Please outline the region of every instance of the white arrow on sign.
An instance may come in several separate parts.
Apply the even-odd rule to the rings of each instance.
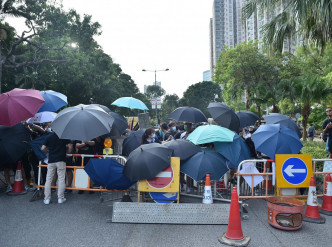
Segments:
[[[163,194],[166,198],[170,198],[176,196],[176,193],[165,193]]]
[[[306,169],[292,169],[294,165],[288,165],[285,170],[284,170],[286,174],[290,177],[294,177],[294,174],[292,173],[306,173]]]

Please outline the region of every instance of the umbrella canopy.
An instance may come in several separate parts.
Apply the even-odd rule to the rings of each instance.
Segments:
[[[234,137],[235,133],[226,128],[215,125],[205,125],[197,127],[190,135],[189,135],[187,139],[196,145],[215,142],[232,142]]]
[[[131,181],[135,181],[145,179],[153,179],[157,174],[170,165],[170,161],[173,150],[172,150],[161,144],[157,143],[148,144],[142,145],[130,153],[124,169],[124,173]]]
[[[163,145],[173,150],[173,154],[172,156],[176,157],[180,157],[181,162],[182,161],[186,160],[195,154],[201,151],[201,149],[193,144],[193,143],[187,140],[181,139],[177,139],[171,141],[165,142],[161,145]]]
[[[114,119],[107,113],[98,106],[85,105],[81,104],[76,106],[67,108],[58,113],[56,119],[52,122],[51,127],[60,139],[79,140],[88,141],[94,138],[105,134],[110,132]]]
[[[32,150],[35,154],[39,161],[45,159],[47,157],[45,152],[41,151],[41,148],[44,143],[47,136],[53,132],[46,132],[46,133],[39,137],[29,142],[29,146],[30,146]]]
[[[298,154],[303,146],[296,132],[293,130],[283,126],[280,124],[268,124],[264,125],[261,125],[255,132],[252,136],[252,139],[255,145],[256,150],[260,151],[268,156],[273,159],[275,158],[275,154]]]
[[[239,129],[240,125],[240,121],[238,117],[233,110],[226,105],[218,102],[210,102],[208,106],[208,110],[215,121],[219,125],[221,126],[237,132]]]
[[[0,166],[6,164],[16,163],[27,150],[28,146],[28,142],[31,140],[29,132],[27,128],[23,124],[19,123],[11,127],[4,126],[0,126]]]
[[[145,131],[145,129],[140,129],[142,130],[135,131],[130,134],[123,142],[122,149],[122,154],[125,156],[129,156],[130,153],[134,150],[141,145],[142,139],[142,137]]]
[[[120,107],[124,107],[132,109],[147,110],[148,110],[148,108],[142,101],[132,97],[121,97],[113,102],[112,105],[114,105]]]
[[[228,168],[237,168],[240,162],[244,160],[250,159],[250,152],[248,147],[244,140],[239,136],[235,133],[233,140],[233,142],[215,142],[214,145],[217,151],[221,154],[229,161],[230,161],[230,164],[228,164]]]
[[[295,130],[300,139],[302,136],[302,134],[299,128],[293,120],[287,116],[277,113],[272,113],[268,115],[266,115],[264,116],[264,120],[265,120],[267,124],[280,124],[288,128]]]
[[[129,188],[133,183],[123,174],[124,166],[112,159],[93,159],[95,158],[89,160],[88,164],[86,165],[84,169],[89,176],[94,182],[94,183],[99,185],[105,188],[110,190],[114,189],[121,190]]]
[[[28,119],[27,122],[28,123],[39,123],[54,122],[52,121],[56,118],[57,114],[53,112],[47,111],[43,111],[45,112],[40,112],[36,113],[34,117]]]
[[[108,113],[114,118],[114,120],[110,134],[110,136],[121,136],[125,131],[128,127],[128,123],[126,118],[125,118],[121,115],[114,112],[109,111]]]
[[[239,128],[242,129],[248,126],[250,126],[254,125],[259,118],[255,113],[248,111],[237,111],[236,114],[238,117],[240,121],[240,125]]]
[[[98,104],[91,104],[89,105],[96,106],[97,106],[101,108],[108,113],[112,111],[106,106]]]
[[[28,89],[20,89],[16,88],[8,92],[0,95],[0,125],[12,126],[35,115],[44,102],[43,98],[38,90]]]
[[[226,165],[226,161],[224,157],[218,153],[212,150],[206,150],[199,152],[193,156],[183,163],[180,167],[180,171],[186,174],[192,178],[197,181],[205,180],[206,174],[210,174],[211,180],[219,180],[228,170]]]
[[[172,119],[180,122],[197,123],[206,122],[208,121],[206,117],[203,112],[196,108],[192,107],[184,106],[186,107],[180,107],[174,110],[168,117],[168,119]]]
[[[67,96],[64,95],[64,94],[50,90],[46,90],[48,91],[40,91],[41,94],[45,101],[45,102],[39,110],[38,112],[49,111],[55,112],[64,106],[65,106],[68,104],[67,100]]]

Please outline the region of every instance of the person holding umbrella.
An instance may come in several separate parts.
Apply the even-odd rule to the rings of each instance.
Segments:
[[[68,144],[68,152],[71,153],[73,148],[70,140],[61,139],[54,133],[47,136],[45,141],[41,149],[45,153],[49,152],[49,156],[46,181],[44,192],[45,195],[44,200],[44,204],[47,205],[51,202],[51,185],[53,177],[56,170],[58,177],[58,203],[63,203],[67,200],[64,198],[65,184],[66,162],[66,149]]]

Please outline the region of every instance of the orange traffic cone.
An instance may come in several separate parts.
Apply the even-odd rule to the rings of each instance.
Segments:
[[[319,209],[320,213],[331,216],[332,214],[332,187],[331,176],[329,173],[326,178],[326,193],[324,194],[322,207]]]
[[[24,194],[28,191],[24,190],[23,184],[22,173],[21,163],[19,160],[15,175],[15,179],[12,191],[7,194],[12,195],[17,195]]]
[[[210,175],[208,174],[206,174],[205,186],[204,189],[203,200],[203,204],[212,204],[213,202],[211,188]]]
[[[236,187],[233,187],[230,209],[229,219],[227,231],[225,234],[218,238],[219,242],[220,242],[227,245],[236,246],[246,246],[248,245],[250,241],[250,237],[244,236],[241,225],[240,210],[239,206],[237,190]]]
[[[320,216],[318,206],[317,200],[316,187],[314,177],[311,177],[309,189],[307,202],[307,206],[304,218],[303,217],[303,221],[309,222],[316,223],[320,224],[325,223],[325,218]]]

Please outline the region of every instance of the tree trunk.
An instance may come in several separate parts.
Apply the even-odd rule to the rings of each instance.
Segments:
[[[247,87],[246,92],[246,110],[249,111],[250,107],[250,97],[251,97],[249,89]]]
[[[279,110],[277,106],[275,105],[277,104],[273,104],[272,113],[279,113]]]
[[[306,130],[308,119],[310,115],[311,111],[310,113],[310,105],[306,104],[305,104],[302,109],[301,111],[302,115],[302,119],[303,133],[303,141],[306,141],[307,139],[307,130]]]
[[[261,119],[261,105],[259,104],[257,104],[257,110],[259,119]]]

